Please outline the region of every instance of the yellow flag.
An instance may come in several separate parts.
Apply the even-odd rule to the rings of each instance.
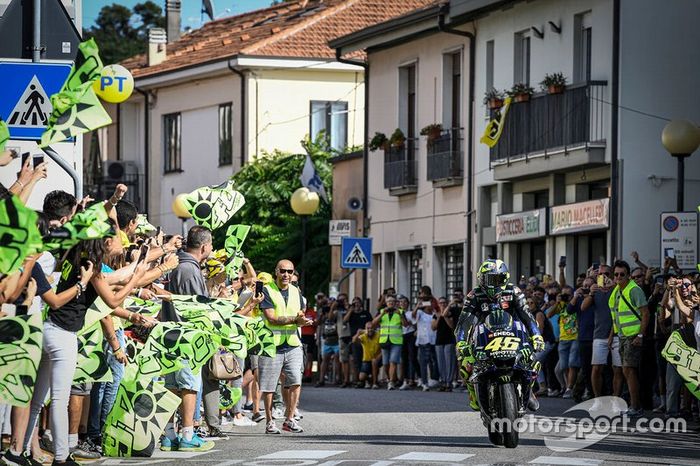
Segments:
[[[481,143],[483,143],[492,148],[497,144],[502,132],[505,121],[511,102],[511,97],[507,97],[504,102],[504,106],[498,111],[496,111],[494,118],[490,120],[480,140]]]

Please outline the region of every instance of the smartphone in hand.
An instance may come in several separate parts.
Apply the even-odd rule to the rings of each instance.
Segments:
[[[256,281],[255,286],[255,296],[257,296],[263,292],[263,286],[264,286],[263,282],[259,281]]]

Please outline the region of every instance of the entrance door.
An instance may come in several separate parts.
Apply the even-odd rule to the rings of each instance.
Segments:
[[[527,278],[534,275],[541,279],[545,272],[546,258],[546,241],[542,240],[540,241],[535,241],[518,243],[518,262],[520,265],[520,275],[523,275]],[[513,276],[511,280],[516,281],[519,277]]]

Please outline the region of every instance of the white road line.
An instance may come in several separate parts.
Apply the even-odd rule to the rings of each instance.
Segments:
[[[602,460],[581,458],[569,457],[541,456],[529,462],[531,464],[542,464],[562,466],[597,466],[603,462]]]
[[[342,450],[286,450],[284,451],[279,451],[275,453],[257,457],[256,459],[324,459],[347,452]]]
[[[156,450],[153,454],[152,458],[159,459],[159,458],[176,459],[188,459],[216,452],[221,450],[211,450],[203,452],[192,452],[170,451],[162,451]]]
[[[474,454],[460,454],[450,453],[428,452],[411,452],[390,459],[395,460],[418,461],[454,462],[461,462],[468,458],[475,456]]]

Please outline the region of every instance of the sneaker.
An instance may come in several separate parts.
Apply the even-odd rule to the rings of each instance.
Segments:
[[[281,434],[281,432],[277,426],[274,420],[272,420],[267,423],[265,433],[268,434]]]
[[[233,418],[229,415],[228,414],[226,415],[221,417],[220,424],[221,426],[225,426],[232,425],[233,423]]]
[[[387,390],[394,390],[395,388],[395,386],[393,382],[389,382],[387,386]]]
[[[244,405],[242,411],[245,412],[252,412],[253,408],[253,403],[249,403]]]
[[[304,416],[300,413],[298,409],[296,410],[295,410],[293,418],[297,421],[300,421]]]
[[[192,439],[188,441],[183,438],[180,439],[178,452],[179,451],[200,452],[204,451],[208,451],[214,448],[215,444],[213,441],[206,441],[196,434],[194,434]]]
[[[87,438],[84,442],[84,446],[89,449],[89,451],[95,452],[100,454],[101,456],[102,454],[102,443],[100,438],[96,438]]]
[[[630,418],[641,417],[643,414],[643,409],[634,410],[636,409],[630,407],[624,414],[625,415]]]
[[[90,451],[89,447],[85,446],[84,442],[79,442],[77,446],[69,449],[70,454],[75,458],[80,459],[99,459],[102,455],[96,452]]]
[[[589,412],[597,412],[602,410],[604,405],[601,401],[600,398],[595,398],[592,406],[589,410]]]
[[[77,462],[72,454],[68,454],[70,455],[62,462],[57,461],[54,457],[54,459],[52,463],[52,466],[82,466]]]
[[[370,381],[366,381],[364,385],[364,388],[367,389],[371,389],[372,387],[372,385],[368,382]]]
[[[257,423],[250,419],[244,416],[241,416],[243,417],[233,419],[233,425],[239,427],[248,427],[255,426],[258,424]],[[265,417],[260,416],[263,418]]]
[[[408,381],[405,380],[401,386],[400,385],[399,390],[406,390],[410,389],[410,385],[409,385]]]
[[[430,388],[435,388],[439,386],[440,384],[441,383],[437,380],[433,379],[429,379],[428,386]]]
[[[272,413],[272,418],[276,420],[280,420],[284,419],[285,415],[283,410],[279,408],[273,408]]]
[[[54,451],[52,439],[44,435],[39,439],[39,443],[42,450],[52,453],[54,453]]]
[[[558,397],[561,393],[561,391],[559,390],[548,389],[547,392],[547,396],[550,397]]]
[[[210,427],[207,437],[210,438],[217,438],[223,440],[228,440],[228,436],[219,429],[221,428],[215,427]]]
[[[177,451],[179,448],[179,439],[177,438],[173,440],[170,440],[167,436],[163,436],[161,439],[160,444],[160,450],[163,451]]]
[[[4,454],[0,458],[1,463],[10,466],[41,466],[41,464],[33,459],[30,453],[26,451],[18,455],[13,454],[8,447]]]
[[[371,387],[371,388],[377,390],[375,389],[380,389],[379,385],[375,384],[374,383]]]
[[[200,437],[206,437],[208,436],[208,432],[206,428],[200,425],[201,426],[196,426],[194,429],[194,434],[199,436]]]
[[[568,399],[569,398],[573,398],[574,396],[574,390],[570,388],[567,388],[563,395],[560,397]]]
[[[300,433],[304,432],[303,428],[299,425],[297,421],[293,419],[289,419],[291,420],[286,420],[283,424],[283,430],[294,433]]]
[[[423,392],[427,392],[431,390],[430,389],[429,386],[425,385],[424,385],[422,389]]]
[[[256,423],[258,423],[264,420],[265,420],[265,416],[258,412],[258,413],[253,414],[252,418],[250,419]]]

